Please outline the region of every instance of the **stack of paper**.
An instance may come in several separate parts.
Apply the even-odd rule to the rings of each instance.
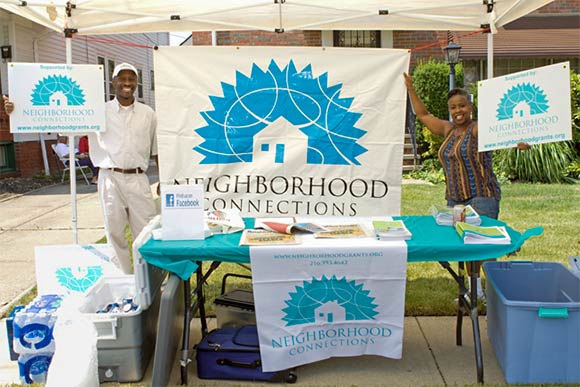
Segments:
[[[241,237],[239,245],[244,246],[244,245],[251,246],[261,246],[276,245],[299,244],[300,240],[295,235],[282,233],[261,229],[245,229]]]
[[[373,220],[373,227],[376,235],[379,240],[408,240],[412,238],[412,234],[406,227],[403,221],[399,220],[394,220],[390,221],[384,220]]]
[[[327,229],[312,222],[295,222],[293,218],[257,218],[255,222],[254,228],[260,228],[271,231],[282,233],[290,234],[295,231],[312,233],[329,231]]]
[[[445,206],[434,205],[430,207],[429,211],[435,219],[438,225],[449,226],[453,226],[453,216],[452,214],[453,208]],[[481,218],[473,208],[472,206],[468,205],[465,208],[465,222],[469,224],[476,225],[481,225]]]
[[[458,222],[455,227],[458,234],[462,237],[465,244],[511,244],[511,239],[504,226],[496,226],[484,227],[471,225],[463,222]]]
[[[333,224],[331,225],[324,225],[324,228],[328,231],[314,233],[314,238],[361,238],[370,236],[360,224]]]

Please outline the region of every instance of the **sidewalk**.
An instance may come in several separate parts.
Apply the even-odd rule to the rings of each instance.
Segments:
[[[65,184],[59,184],[43,188],[23,195],[19,195],[0,202],[0,268],[0,316],[8,304],[35,285],[34,246],[46,245],[72,244],[73,240],[70,186],[67,181]],[[77,218],[78,242],[82,244],[94,243],[105,235],[100,207],[95,185],[88,186],[82,181],[77,181]]]
[[[334,358],[298,367],[296,371],[298,379],[295,387],[343,387],[400,386],[477,386],[473,342],[470,324],[464,320],[463,343],[461,347],[455,345],[455,317],[406,317],[404,326],[403,355],[401,360],[390,359],[377,356],[367,356],[340,358]],[[480,317],[482,336],[485,385],[505,385],[505,381],[487,337],[485,317]],[[188,385],[193,386],[219,387],[226,386],[274,386],[282,384],[271,383],[215,380],[199,380],[196,375],[195,351],[190,351],[191,361],[188,368]],[[0,385],[18,381],[18,368],[16,362],[9,362],[6,347],[5,324],[0,320]],[[169,386],[180,386],[179,350],[174,360]],[[126,384],[132,387],[141,386],[151,386],[153,359],[151,360],[143,381]],[[200,340],[199,319],[192,322],[192,336],[190,342],[192,346]],[[209,319],[209,329],[215,328],[215,319]],[[120,386],[113,383],[105,383],[104,387]]]

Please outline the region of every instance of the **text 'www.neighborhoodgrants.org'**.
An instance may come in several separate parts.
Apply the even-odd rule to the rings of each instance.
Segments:
[[[486,143],[484,147],[488,149],[491,148],[495,148],[510,147],[520,142],[530,143],[533,144],[548,140],[562,140],[566,138],[564,133],[554,134],[554,135],[550,134],[541,136],[534,136],[525,138],[521,138],[516,140],[507,140],[494,143],[487,144]]]

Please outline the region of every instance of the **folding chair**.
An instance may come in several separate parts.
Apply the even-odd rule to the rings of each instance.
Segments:
[[[60,156],[56,151],[56,143],[51,145],[53,152],[53,154],[57,160],[57,164],[62,171],[61,183],[63,183],[65,178],[66,172],[70,170],[69,163],[68,159]],[[85,168],[90,171],[89,167],[85,165],[84,166],[80,165],[78,159],[75,158],[76,169],[80,171],[87,185],[91,185],[84,170]]]

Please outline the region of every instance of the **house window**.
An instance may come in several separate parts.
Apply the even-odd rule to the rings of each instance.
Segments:
[[[0,142],[0,173],[16,171],[16,162],[15,157],[14,142]]]
[[[115,64],[114,60],[107,59],[104,57],[98,56],[97,59],[98,64],[103,66],[104,75],[103,80],[104,78],[104,97],[105,101],[112,100],[115,96],[115,92],[112,83],[112,74],[114,70]]]
[[[371,31],[367,30],[359,31],[342,30],[333,32],[334,44],[335,47],[366,47],[377,48],[381,47],[380,31],[376,30]]]
[[[150,90],[155,90],[154,81],[154,70],[150,70]]]
[[[137,83],[138,81],[137,87],[137,91],[138,99],[141,100],[143,99],[143,77],[142,70],[140,69],[137,70],[138,74],[138,78]]]
[[[112,81],[113,81],[113,74],[115,66],[115,62],[110,59],[106,62],[108,62],[108,67],[107,71],[108,77],[108,99],[106,97],[106,100],[112,100],[115,98],[115,92]]]

